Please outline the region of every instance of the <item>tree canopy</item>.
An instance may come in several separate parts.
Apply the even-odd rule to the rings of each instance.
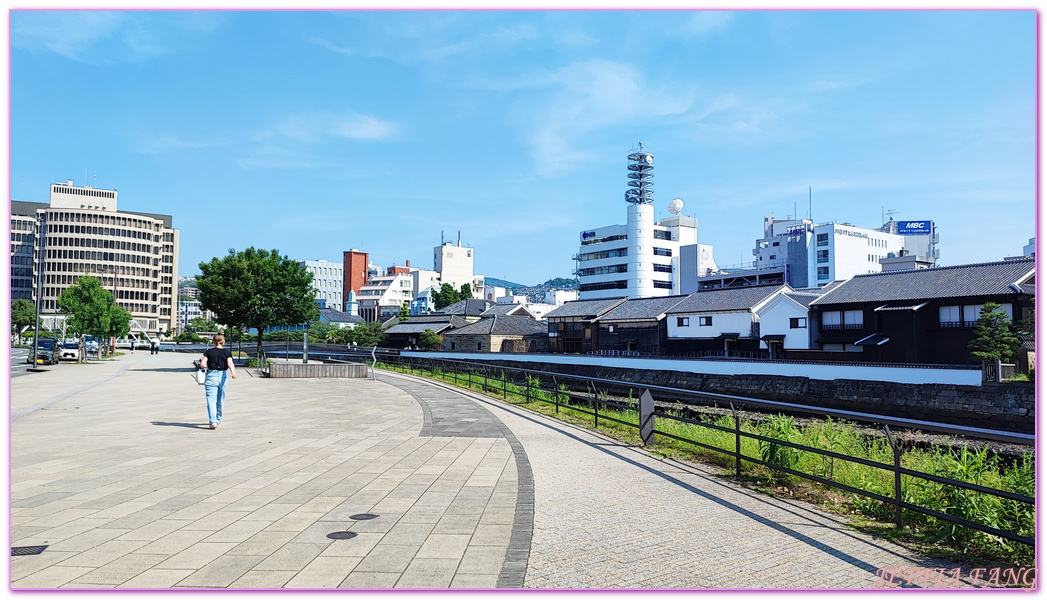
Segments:
[[[454,289],[450,284],[444,283],[433,295],[436,310],[438,310],[455,303],[462,299],[459,291]]]
[[[217,321],[227,326],[254,328],[261,334],[268,327],[306,323],[319,318],[319,310],[314,299],[313,276],[299,263],[279,254],[277,250],[259,250],[252,247],[242,251],[231,249],[226,256],[200,263],[201,274],[196,278],[202,308],[215,313]],[[262,335],[258,335],[257,354],[262,357]]]
[[[440,336],[431,328],[426,328],[419,337],[418,342],[420,347],[426,350],[432,350],[440,347],[442,343]]]
[[[983,305],[978,319],[974,329],[974,338],[969,342],[968,347],[972,360],[980,361],[989,360],[1011,360],[1021,342],[1012,329],[1010,318],[1001,310],[999,304],[988,302]]]
[[[32,302],[26,299],[18,299],[12,302],[11,311],[11,319],[12,327],[19,337],[19,341],[21,341],[23,328],[35,324],[35,307]]]
[[[71,315],[67,322],[74,331],[94,336],[100,340],[112,337],[123,337],[129,333],[132,314],[116,304],[112,293],[103,288],[99,279],[91,276],[81,276],[75,285],[65,289],[57,300],[58,307]],[[99,343],[99,354],[104,345]]]
[[[459,295],[461,300],[469,299],[473,298],[472,290],[470,284],[466,283],[461,286],[460,293]]]

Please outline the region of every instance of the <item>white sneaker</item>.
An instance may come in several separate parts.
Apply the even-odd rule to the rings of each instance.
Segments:
[[[212,422],[211,424],[210,422],[210,429],[214,429],[217,427],[217,423]]]

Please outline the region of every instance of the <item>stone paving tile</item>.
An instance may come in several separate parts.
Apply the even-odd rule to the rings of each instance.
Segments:
[[[172,588],[179,582],[194,573],[194,570],[188,569],[151,569],[132,578],[117,586],[120,588],[155,589]]]
[[[71,551],[82,552],[88,550],[105,542],[121,537],[130,531],[123,529],[97,528],[89,530],[53,544],[48,544],[48,551]]]
[[[394,588],[402,573],[397,572],[363,572],[358,570],[354,570],[337,587],[342,588],[373,589],[388,588]]]
[[[254,568],[258,570],[285,570],[290,569],[299,570],[303,568],[321,553],[330,544],[324,543],[287,543],[269,555]]]
[[[414,557],[420,545],[404,545],[379,544],[368,553],[354,570],[364,572],[373,572],[402,573]]]
[[[255,589],[268,589],[281,588],[292,578],[299,572],[295,570],[273,570],[262,571],[250,570],[227,587],[232,588]]]
[[[151,554],[174,555],[186,549],[199,542],[211,533],[203,530],[185,530],[179,529],[163,536],[137,550],[141,554]]]
[[[216,558],[177,583],[177,587],[228,587],[264,559],[260,556],[240,555],[224,555]]]
[[[160,555],[144,555],[132,553],[121,557],[72,581],[69,585],[82,584],[94,584],[119,585],[154,567],[165,558]]]
[[[179,552],[169,557],[159,564],[157,568],[170,569],[200,569],[235,547],[236,543],[198,542]]]
[[[47,567],[12,582],[11,589],[55,588],[66,584],[92,570],[92,567],[81,567],[56,565]]]
[[[459,570],[455,575],[449,587],[451,588],[470,589],[482,589],[486,590],[496,587],[498,582],[498,574],[483,574],[465,573]]]
[[[61,562],[72,556],[75,556],[76,552],[66,552],[45,550],[45,552],[39,555],[17,556],[12,556],[10,560],[10,580],[15,581],[21,579],[46,568]]]
[[[191,521],[181,521],[166,519],[156,519],[147,524],[122,534],[116,539],[121,540],[143,541],[150,542],[178,530],[191,523]]]
[[[425,538],[424,542],[416,555],[416,559],[435,559],[435,558],[460,560],[470,542],[471,536],[459,534],[443,534],[433,533]]]
[[[144,546],[146,542],[136,541],[119,541],[111,540],[99,544],[68,558],[62,562],[59,566],[82,567],[100,567],[115,560]]]
[[[396,584],[396,588],[448,588],[453,580],[457,567],[460,561],[456,558],[420,558],[416,557],[408,566]]]
[[[287,588],[337,588],[352,571],[355,566],[360,562],[361,557],[324,556],[318,556],[283,586]]]

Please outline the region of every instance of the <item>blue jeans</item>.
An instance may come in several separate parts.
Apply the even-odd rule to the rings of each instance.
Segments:
[[[208,370],[205,379],[205,387],[207,407],[209,422],[217,424],[221,422],[227,383],[228,381],[228,370]]]

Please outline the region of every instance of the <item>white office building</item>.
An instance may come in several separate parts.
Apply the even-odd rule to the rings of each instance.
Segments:
[[[834,222],[818,224],[809,219],[776,220],[772,215],[764,217],[764,236],[756,241],[753,251],[754,260],[750,263],[726,267],[681,286],[685,294],[699,289],[785,283],[794,288],[821,287],[833,281],[845,280],[859,274],[876,273],[888,270],[924,268],[933,265],[938,256],[935,246],[939,240],[932,221],[890,221],[878,229],[870,229]]]
[[[460,231],[457,245],[450,242],[445,242],[434,248],[434,271],[439,274],[439,283],[437,287],[447,284],[451,285],[456,291],[460,291],[463,285],[468,284],[473,298],[484,298],[485,280],[483,275],[475,275],[474,270],[474,252],[472,248],[462,246]],[[428,287],[422,285],[418,293]]]
[[[313,275],[313,286],[316,300],[326,300],[326,307],[339,311],[343,309],[344,301],[343,296],[343,263],[319,259],[317,260],[303,260],[298,262],[309,272]]]
[[[702,273],[715,270],[711,246],[697,243],[697,219],[680,214],[683,206],[682,200],[676,199],[669,203],[669,212],[673,215],[655,223],[653,201],[653,154],[643,151],[642,141],[639,150],[628,155],[628,190],[624,196],[628,204],[626,225],[614,225],[581,231],[579,253],[573,257],[577,262],[576,274],[579,279],[579,299],[586,300],[617,297],[640,298],[667,296],[680,293],[681,273],[692,270],[691,279]],[[688,248],[686,260],[681,260],[684,248]]]

